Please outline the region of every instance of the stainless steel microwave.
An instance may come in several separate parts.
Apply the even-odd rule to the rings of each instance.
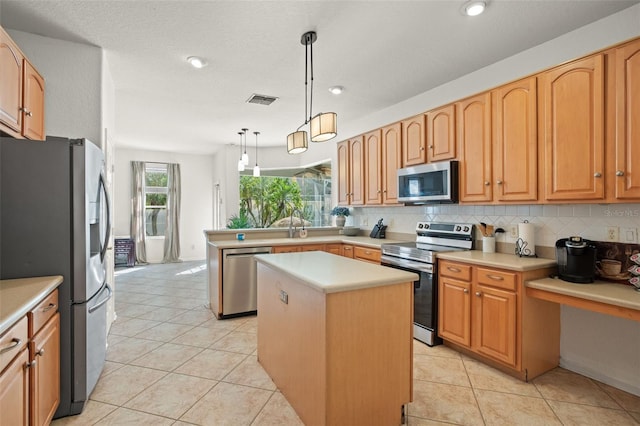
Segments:
[[[398,201],[407,204],[454,203],[458,203],[458,161],[453,160],[434,163],[430,163],[416,166],[399,169],[397,173],[398,177]]]

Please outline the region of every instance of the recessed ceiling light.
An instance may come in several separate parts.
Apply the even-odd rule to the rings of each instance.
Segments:
[[[195,56],[191,56],[187,58],[187,61],[195,68],[200,69],[204,67],[208,64],[206,60],[203,58]]]
[[[328,89],[332,94],[337,95],[341,94],[346,89],[342,86],[333,86]]]
[[[463,5],[462,9],[464,14],[468,16],[475,16],[479,15],[485,11],[486,5],[485,1],[469,1]]]

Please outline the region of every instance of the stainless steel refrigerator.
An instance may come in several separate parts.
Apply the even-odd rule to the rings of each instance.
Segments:
[[[109,204],[103,176],[104,158],[100,149],[90,141],[83,139],[49,138],[45,141],[34,141],[0,138],[0,278],[7,279],[36,276],[62,275],[64,279],[59,289],[59,309],[61,316],[61,329],[60,404],[54,418],[80,413],[94,388],[104,365],[106,353],[106,303],[111,296],[110,283],[106,283],[105,259],[109,237]]]

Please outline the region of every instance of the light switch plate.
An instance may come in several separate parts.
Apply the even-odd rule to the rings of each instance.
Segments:
[[[620,228],[620,236],[619,241],[623,243],[638,243],[638,229],[636,228]]]

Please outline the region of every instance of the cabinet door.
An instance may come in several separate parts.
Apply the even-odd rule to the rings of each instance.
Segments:
[[[284,246],[274,246],[271,252],[275,254],[280,253],[285,253],[298,252],[302,249],[298,246],[293,246],[288,245]]]
[[[397,204],[398,191],[397,170],[402,167],[402,153],[401,126],[400,122],[395,124],[382,128],[382,200],[383,204]]]
[[[364,138],[362,136],[350,140],[349,154],[350,160],[350,205],[364,205],[364,182],[365,178],[364,161]]]
[[[439,281],[438,308],[438,332],[439,336],[447,340],[469,347],[471,346],[470,320],[470,283],[456,280],[445,277],[440,277]]]
[[[12,132],[14,136],[19,136],[22,129],[22,113],[21,109],[23,102],[22,96],[23,78],[23,57],[17,47],[5,32],[0,27],[0,74],[2,77],[0,79],[0,123],[5,125]]]
[[[401,122],[402,152],[403,158],[402,167],[427,163],[425,144],[425,116],[421,114]]]
[[[338,243],[334,244],[326,244],[325,247],[324,251],[334,254],[338,255],[342,255],[342,244]]]
[[[309,251],[325,251],[325,245],[323,244],[305,244],[300,247],[300,251],[304,252]]]
[[[516,293],[495,289],[477,284],[474,291],[474,328],[473,332],[474,338],[474,348],[477,352],[512,366],[516,366]]]
[[[615,176],[611,176],[611,171],[607,178],[615,178],[615,198],[620,199],[640,198],[640,52],[640,41],[636,41],[616,50],[616,120],[617,124],[616,141],[616,163]]]
[[[458,125],[458,137],[460,149],[460,165],[459,169],[460,179],[459,195],[462,202],[488,202],[492,200],[491,172],[492,168],[491,133],[491,93],[485,93],[457,103]]]
[[[6,425],[27,426],[29,423],[29,360],[29,351],[25,349],[19,354],[15,358],[4,371],[0,376],[0,425]]]
[[[350,258],[354,258],[354,245],[344,244],[342,246],[342,256]]]
[[[427,144],[428,148],[427,153],[427,162],[434,162],[456,158],[456,134],[455,105],[452,104],[447,106],[428,112],[426,125],[427,131]]]
[[[365,134],[364,139],[365,173],[365,204],[370,205],[378,205],[382,204],[382,176],[381,172],[382,168],[381,147],[381,130],[377,130]]]
[[[538,199],[537,185],[538,181],[537,142],[537,106],[536,77],[531,77],[526,79],[502,86],[493,91],[493,104],[494,108],[493,121],[494,125],[493,186],[494,201],[534,201]]]
[[[31,370],[30,397],[32,405],[31,412],[31,425],[40,426],[49,424],[59,404],[60,388],[60,325],[58,313],[35,335],[30,343],[33,368]]]
[[[338,204],[348,205],[350,200],[349,194],[350,188],[350,176],[349,141],[344,141],[337,144],[337,153],[338,175]]]
[[[567,200],[598,200],[604,198],[604,106],[604,83],[603,54],[598,54],[561,66],[542,74],[542,114],[544,131],[543,135],[545,190],[545,199],[550,201]]]
[[[24,63],[24,89],[23,96],[24,108],[23,127],[22,132],[25,137],[34,140],[44,140],[45,136],[44,100],[45,92],[45,85],[44,80],[31,64],[25,58]]]

